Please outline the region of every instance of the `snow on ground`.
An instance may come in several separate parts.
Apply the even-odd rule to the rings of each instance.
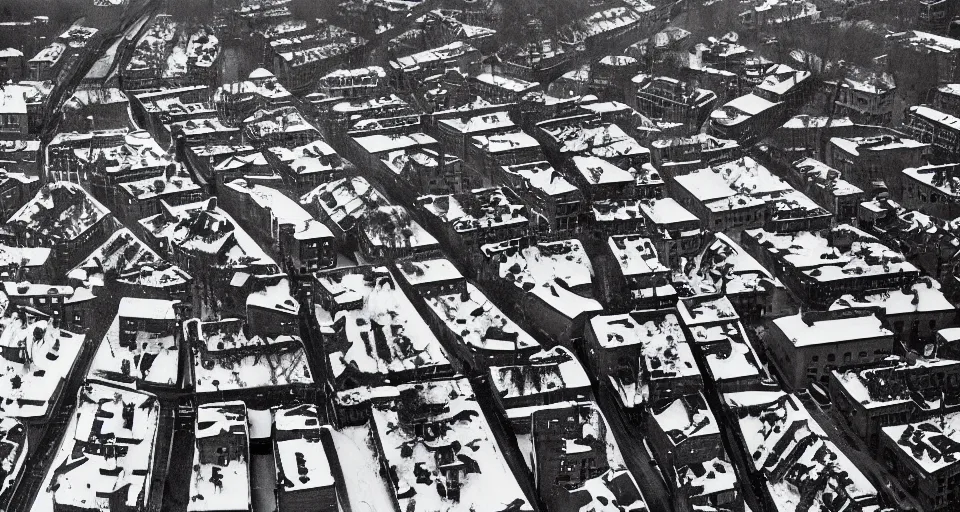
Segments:
[[[339,431],[330,430],[341,465],[351,507],[354,512],[389,512],[395,507],[386,483],[379,475],[380,466],[373,448],[370,444],[370,430],[369,423],[361,426],[343,428]]]

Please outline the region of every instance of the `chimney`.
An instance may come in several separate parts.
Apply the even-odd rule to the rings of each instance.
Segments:
[[[132,429],[133,425],[135,404],[131,403],[128,404],[124,403],[123,406],[122,413],[123,425],[124,429]]]

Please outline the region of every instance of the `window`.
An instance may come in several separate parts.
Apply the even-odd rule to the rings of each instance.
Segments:
[[[811,359],[812,362],[818,362],[819,360],[819,355],[813,355]]]
[[[860,353],[859,351],[858,357],[861,359],[863,359],[867,358],[868,354],[866,351],[861,351]]]
[[[828,362],[833,362],[837,359],[836,358],[835,354],[828,354],[827,359]]]

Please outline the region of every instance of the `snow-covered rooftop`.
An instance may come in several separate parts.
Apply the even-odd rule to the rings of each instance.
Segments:
[[[766,71],[766,75],[757,86],[758,89],[771,93],[777,96],[782,96],[790,93],[792,89],[799,87],[813,75],[809,71],[797,70],[785,64],[776,64]]]
[[[154,395],[136,391],[103,382],[87,381],[80,389],[77,408],[76,430],[71,433],[74,455],[65,461],[55,474],[53,481],[53,498],[56,506],[83,509],[110,509],[112,500],[120,498],[124,505],[133,509],[146,507],[151,492],[159,492],[151,486],[155,455],[166,456],[154,453],[160,413],[160,404]]]
[[[948,164],[944,165],[930,165],[914,168],[908,168],[903,170],[901,174],[935,189],[946,196],[951,200],[956,200],[960,195],[960,178],[955,171],[955,164]]]
[[[90,365],[89,376],[122,382],[132,381],[167,386],[175,386],[178,382],[180,363],[180,355],[175,323],[177,318],[173,308],[175,302],[166,300],[125,298],[121,299],[120,308],[99,346]],[[168,329],[159,332],[122,329],[120,323],[121,317],[126,318],[166,319],[172,322]]]
[[[825,128],[828,122],[830,127],[848,127],[854,124],[848,117],[838,117],[831,120],[825,116],[796,115],[790,119],[781,127],[785,129],[816,129]]]
[[[379,375],[388,376],[416,368],[443,367],[449,365],[449,360],[440,343],[385,267],[368,268],[346,273],[321,273],[316,276],[318,301],[315,312],[321,331],[333,335],[334,331],[344,344],[339,347],[327,346],[327,356],[334,379],[348,371],[369,376]],[[373,340],[382,340],[384,345],[372,348]]]
[[[515,125],[506,111],[496,111],[477,115],[460,118],[449,118],[440,120],[439,124],[448,128],[456,133],[460,133],[465,135],[469,135],[489,130],[504,130],[515,127]]]
[[[681,223],[699,222],[699,219],[682,206],[673,198],[646,199],[639,203],[639,207],[646,217],[655,225],[666,227]]]
[[[888,38],[899,42],[906,45],[925,48],[934,52],[944,54],[960,51],[960,40],[926,32],[915,30],[908,30],[910,31],[887,35]]]
[[[304,195],[300,200],[301,205],[313,206],[323,211],[325,216],[344,230],[349,230],[370,211],[388,203],[372,185],[363,177],[350,177],[336,180],[323,184]]]
[[[131,72],[159,71],[163,69],[177,33],[177,23],[168,15],[162,14],[156,16],[136,44],[134,51],[127,64],[126,71]]]
[[[857,137],[833,137],[829,140],[831,144],[854,156],[860,156],[861,152],[868,153],[881,153],[885,151],[912,150],[911,149],[919,150],[928,146],[929,144],[908,138],[897,137],[889,135],[879,135],[881,136]],[[957,120],[957,126],[960,126],[960,120]]]
[[[507,132],[494,135],[482,135],[472,137],[470,141],[473,146],[481,151],[495,155],[515,151],[527,150],[540,147],[539,142],[533,137],[518,129]]]
[[[568,181],[564,175],[555,169],[549,162],[543,161],[532,162],[505,166],[502,168],[508,173],[516,175],[527,182],[530,187],[539,191],[549,196],[553,196],[575,192],[578,190],[575,186]]]
[[[302,206],[278,190],[273,188],[260,185],[244,179],[238,179],[224,185],[241,194],[249,197],[253,203],[263,210],[269,212],[271,223],[275,230],[283,229],[283,226],[291,226],[297,239],[308,239],[333,238],[332,234],[326,226],[312,217]]]
[[[181,286],[187,283],[191,278],[186,272],[162,258],[148,246],[141,241],[127,228],[121,228],[72,270],[67,273],[68,279],[75,279],[85,287],[106,286],[106,275],[116,275],[116,279],[120,282],[148,287],[165,288]]]
[[[335,483],[328,456],[321,441],[319,420],[316,406],[311,404],[288,407],[281,407],[273,410],[274,424],[277,431],[297,431],[296,437],[277,438],[275,455],[278,486],[285,492],[292,492],[323,487],[332,487]]]
[[[214,92],[213,97],[215,102],[231,100],[235,101],[239,99],[239,101],[261,99],[271,101],[279,101],[291,98],[291,93],[272,74],[264,75],[257,71],[267,72],[261,68],[251,73],[248,80],[223,84]]]
[[[466,344],[474,350],[510,352],[539,347],[539,343],[508,317],[477,288],[472,283],[467,283],[466,295],[458,293],[427,298],[426,303],[460,342]]]
[[[506,366],[492,366],[489,371],[493,386],[502,398],[507,399],[559,391],[563,389],[585,389],[590,387],[589,377],[574,355],[567,349],[561,346],[533,354],[522,364]]]
[[[181,129],[184,135],[188,137],[196,137],[217,134],[235,133],[239,131],[239,128],[225,125],[216,115],[210,115],[209,116],[173,122],[167,125],[167,129],[172,132],[176,129]]]
[[[53,327],[46,318],[33,316],[26,310],[15,311],[0,319],[0,347],[4,347],[7,357],[0,359],[0,368],[4,372],[0,382],[0,397],[4,398],[0,406],[0,413],[5,416],[21,418],[36,418],[45,416],[53,402],[57,400],[65,381],[73,370],[84,341],[84,336]]]
[[[437,258],[435,259],[426,259],[421,261],[407,260],[397,262],[396,268],[412,286],[416,287],[420,285],[455,280],[462,280],[464,277],[454,264],[449,260],[445,258]]]
[[[587,183],[592,185],[611,184],[619,183],[622,184],[633,183],[635,179],[634,175],[628,171],[616,166],[601,158],[594,156],[574,156],[572,160],[573,165]]]
[[[539,125],[539,129],[557,145],[559,151],[566,154],[598,157],[604,159],[615,159],[623,157],[630,157],[650,154],[648,149],[642,146],[632,137],[626,134],[622,128],[615,124],[599,122],[594,118],[573,117],[568,119],[564,122],[556,121],[543,122]]]
[[[841,177],[839,171],[813,158],[808,157],[793,163],[793,167],[797,172],[801,174],[804,181],[811,181],[816,185],[828,191],[835,196],[842,196],[860,194],[864,193],[861,189],[853,185]]]
[[[651,5],[638,0],[634,0],[629,7],[615,7],[595,12],[563,28],[564,41],[569,43],[580,42],[593,37],[603,36],[611,32],[623,30],[642,21],[642,14],[653,9]]]
[[[704,496],[710,496],[725,492],[738,491],[738,478],[733,466],[730,462],[717,458],[705,462],[690,464],[676,469],[676,485],[682,494],[690,498]]]
[[[720,431],[718,424],[703,395],[699,393],[682,397],[652,409],[651,413],[652,418],[663,432],[667,434],[674,446],[678,446],[687,439],[702,436],[719,435]]]
[[[230,268],[241,268],[251,265],[276,266],[275,262],[250,235],[239,226],[231,216],[217,206],[214,198],[209,200],[164,208],[165,212],[139,221],[142,227],[159,240],[163,240],[169,247],[189,254],[202,255],[215,259],[217,265]]]
[[[404,248],[423,249],[437,248],[439,243],[434,236],[411,217],[409,211],[401,206],[381,206],[374,209],[368,210],[362,220],[363,224],[363,231],[368,241],[375,247],[393,249]]]
[[[27,115],[27,105],[26,100],[27,88],[19,85],[6,84],[0,92],[0,114],[23,115]]]
[[[401,399],[388,404],[377,404],[372,407],[372,425],[387,464],[396,468],[397,480],[393,483],[400,509],[443,510],[449,512],[498,512],[512,506],[519,512],[532,510],[490,430],[484,415],[479,409],[473,390],[466,378],[404,385],[400,388]],[[438,492],[438,485],[444,485],[446,469],[459,472],[459,500],[451,500]],[[439,422],[442,426],[430,437],[415,434],[413,426],[424,422]],[[424,470],[435,476],[429,481],[416,476]]]
[[[624,378],[617,376],[611,376],[611,383],[625,405],[634,406],[646,403],[649,397],[649,383],[661,379],[671,379],[700,376],[700,372],[690,346],[675,313],[671,311],[663,311],[653,315],[648,314],[640,315],[632,314],[602,315],[593,317],[590,321],[592,331],[601,347],[614,350],[627,345],[640,345],[641,358],[639,374]]]
[[[40,50],[34,57],[29,60],[30,63],[46,63],[51,66],[58,62],[65,52],[67,48],[65,44],[55,41]]]
[[[781,212],[785,215],[796,216],[799,210],[810,216],[827,215],[828,212],[801,193],[797,191],[785,181],[772,173],[765,167],[748,156],[737,160],[675,177],[675,181],[714,211],[722,211],[754,207],[765,202],[772,205],[776,214]]]
[[[720,108],[711,112],[711,120],[722,125],[729,126],[737,125],[780,104],[774,103],[752,93],[731,100]]]
[[[798,314],[775,319],[773,322],[787,337],[796,347],[807,346],[815,344],[829,344],[886,337],[892,337],[893,333],[884,327],[883,322],[875,314],[851,316],[839,316],[835,318],[827,318],[809,321],[803,314]]]
[[[297,385],[312,385],[314,381],[306,356],[304,345],[299,336],[288,335],[270,336],[255,335],[248,337],[242,326],[242,321],[234,318],[219,321],[201,322],[195,319],[184,324],[184,330],[189,338],[194,340],[194,384],[197,392],[206,393],[233,390],[247,390],[266,387]]]
[[[428,65],[437,61],[444,61],[450,59],[455,59],[463,55],[477,51],[471,45],[458,41],[440,47],[398,58],[393,63],[402,70],[410,70],[419,68],[422,65]]]
[[[27,231],[43,239],[57,239],[67,241],[75,240],[104,218],[110,216],[110,211],[85,191],[80,185],[61,181],[49,183],[9,218],[8,223],[21,226]]]
[[[0,244],[0,267],[4,267],[8,266],[28,268],[33,267],[41,267],[47,263],[51,255],[52,249],[43,247],[19,247]]]
[[[833,374],[840,386],[852,400],[867,409],[871,409],[906,403],[916,403],[920,409],[927,410],[939,408],[942,396],[939,390],[925,392],[917,390],[909,383],[912,375],[936,371],[955,371],[960,365],[959,361],[933,358],[929,359],[917,358],[913,361],[900,360],[895,356],[891,356],[884,361],[884,366],[861,368],[850,368],[845,371],[833,370]]]
[[[616,235],[608,238],[608,246],[623,276],[629,277],[665,273],[670,270],[660,262],[655,248],[651,240],[640,235]]]
[[[860,297],[848,294],[841,297],[831,305],[830,309],[834,310],[858,307],[881,306],[888,315],[897,315],[938,312],[949,312],[955,309],[953,305],[943,294],[940,283],[932,278],[928,277],[904,289],[897,289],[873,292],[864,294]]]
[[[516,93],[520,93],[541,88],[539,82],[532,82],[499,74],[485,73],[481,73],[475,76],[476,80],[485,84],[510,91]]]
[[[744,235],[751,237],[779,260],[787,263],[806,275],[821,282],[841,280],[853,277],[872,275],[876,276],[898,274],[902,272],[918,272],[917,268],[906,260],[904,255],[887,247],[874,237],[850,225],[842,224],[831,229],[825,236],[819,232],[773,233],[761,229],[744,231]]]
[[[211,442],[210,452],[221,446],[237,446],[242,453],[236,454],[236,449],[227,450],[226,463],[208,462],[201,459],[201,452],[199,448],[194,450],[194,455],[187,510],[191,512],[201,512],[231,510],[251,510],[250,460],[249,451],[249,428],[247,422],[247,409],[244,402],[231,402],[211,403],[199,405],[196,412],[196,435],[198,447]],[[222,436],[237,437],[236,441],[230,442],[217,440]]]
[[[632,474],[624,467],[611,469],[599,476],[584,481],[583,486],[575,490],[573,494],[578,496],[585,495],[587,510],[606,511],[616,506],[614,510],[626,512],[646,512],[648,508],[638,485]]]
[[[582,495],[572,499],[587,502],[588,510],[609,510],[608,505],[617,501],[604,502],[611,496],[616,500],[623,499],[623,510],[646,511],[645,499],[625,466],[622,452],[602,411],[594,401],[573,403],[568,411],[573,414],[569,419],[575,422],[570,436],[557,431],[561,435],[539,434],[534,423],[533,448],[536,452],[555,453],[574,453],[591,452],[596,455],[598,467],[608,467],[609,471],[599,476],[587,480],[577,489],[570,489],[571,496]]]
[[[658,357],[675,345],[686,343],[685,336],[675,313],[665,313],[661,317],[641,322],[630,314],[604,315],[594,316],[590,321],[591,327],[602,347],[607,348],[615,348],[626,345],[642,344],[644,350],[648,350],[649,356]]]
[[[691,268],[675,271],[675,280],[684,282],[694,295],[719,293],[723,291],[728,294],[750,293],[763,291],[768,286],[783,286],[759,262],[738,244],[722,233],[714,233],[713,237],[700,253],[691,259]]]
[[[291,150],[284,147],[271,147],[267,151],[272,154],[289,169],[298,175],[304,175],[337,170],[343,168],[343,161],[327,143],[321,140],[317,140]]]
[[[419,206],[450,226],[458,233],[487,230],[508,225],[521,226],[529,223],[526,208],[508,187],[492,187],[494,188],[475,189],[469,192],[472,197],[462,202],[454,195],[426,195],[418,198]]]
[[[356,137],[353,138],[354,143],[367,152],[371,154],[378,154],[387,153],[407,148],[437,145],[437,140],[423,133],[412,133],[410,134],[379,134]]]
[[[244,128],[247,133],[256,140],[261,140],[277,134],[288,134],[302,132],[313,132],[319,137],[319,132],[296,107],[290,106],[269,110],[262,109],[256,111],[253,115],[243,120]]]
[[[795,511],[803,496],[817,506],[847,507],[852,502],[872,501],[876,499],[877,491],[858,468],[828,438],[821,427],[796,397],[782,392],[748,392],[724,394],[724,400],[734,409],[749,457],[756,469],[768,476],[767,486],[780,512]],[[790,465],[783,469],[782,464]]]
[[[678,307],[683,323],[689,327],[708,325],[718,323],[724,323],[735,322],[739,320],[739,316],[729,299],[723,295],[712,295],[692,298],[680,301]]]
[[[110,174],[120,176],[131,174],[136,175],[137,171],[150,168],[165,168],[174,163],[173,157],[163,149],[159,145],[149,132],[142,130],[138,130],[125,133],[122,143],[105,145],[101,144],[94,146],[81,146],[73,148],[72,153],[81,162],[90,166],[102,161],[105,167],[105,171]],[[191,181],[181,177],[185,183]]]
[[[602,310],[602,306],[595,299],[576,293],[574,289],[593,286],[593,266],[580,242],[576,240],[562,240],[557,242],[541,243],[520,249],[507,243],[485,245],[480,248],[488,257],[499,252],[499,275],[524,291],[533,294],[569,318],[575,318],[582,314]]]
[[[945,468],[957,465],[960,461],[960,413],[954,412],[943,416],[942,421],[938,416],[922,421],[909,423],[902,425],[887,426],[882,428],[883,435],[894,441],[905,454],[907,458],[912,458],[921,469],[928,474],[932,474]]]
[[[120,187],[124,189],[131,197],[141,201],[154,199],[181,193],[200,192],[201,188],[188,173],[178,173],[171,176],[167,175],[157,178],[149,178],[121,183]]]

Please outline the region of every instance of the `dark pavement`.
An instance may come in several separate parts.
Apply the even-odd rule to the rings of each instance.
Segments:
[[[670,494],[658,470],[652,465],[650,457],[643,445],[643,435],[639,427],[630,425],[624,421],[618,406],[608,392],[601,388],[597,395],[597,402],[618,444],[625,463],[635,478],[646,500],[651,512],[668,512],[672,510]]]

